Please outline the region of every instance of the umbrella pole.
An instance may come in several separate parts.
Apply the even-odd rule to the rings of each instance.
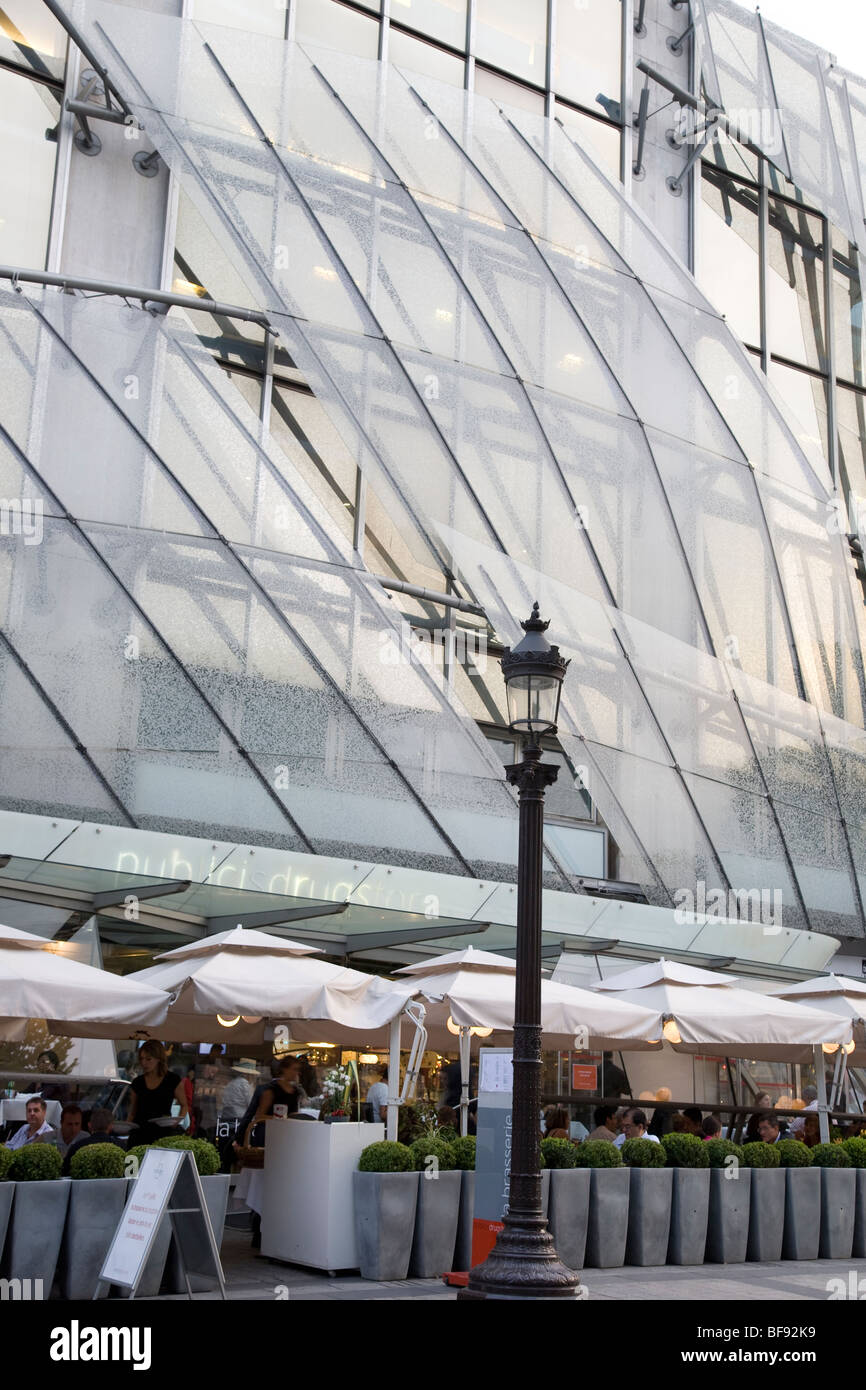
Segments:
[[[465,1137],[468,1133],[468,1113],[471,1035],[469,1026],[460,1025],[459,1048],[461,1075],[460,1128],[461,1135]]]
[[[814,1047],[814,1062],[818,1095],[819,1134],[821,1142],[829,1142],[829,1122],[827,1112],[827,1098],[826,1079],[823,1050],[820,1044]]]
[[[388,1094],[386,1138],[396,1142],[398,1131],[400,1080],[400,1061],[401,1021],[402,1015],[398,1015],[392,1022],[390,1026],[389,1055]]]

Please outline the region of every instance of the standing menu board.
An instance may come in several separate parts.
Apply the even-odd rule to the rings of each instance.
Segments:
[[[479,1264],[487,1258],[502,1227],[502,1218],[508,1204],[512,1139],[512,1111],[513,1055],[511,1049],[481,1048],[479,1055],[479,1076],[477,1122],[475,1193],[472,1245],[472,1266]]]

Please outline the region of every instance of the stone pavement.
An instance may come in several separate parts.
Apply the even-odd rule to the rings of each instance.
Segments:
[[[829,1280],[842,1279],[847,1287],[852,1269],[866,1293],[866,1259],[845,1261],[786,1261],[775,1263],[722,1266],[627,1268],[581,1271],[589,1301],[645,1300],[710,1301],[829,1300]],[[225,1228],[222,1255],[229,1299],[263,1301],[455,1300],[457,1291],[436,1280],[411,1280],[396,1282],[367,1281],[355,1275],[332,1276],[266,1259],[250,1249],[249,1232]],[[212,1295],[197,1295],[198,1300]]]

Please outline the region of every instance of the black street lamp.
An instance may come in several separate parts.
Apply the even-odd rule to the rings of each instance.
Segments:
[[[525,737],[521,761],[506,768],[507,781],[519,789],[519,835],[515,1014],[513,1044],[512,1148],[508,1207],[495,1246],[485,1262],[471,1270],[467,1288],[460,1296],[471,1299],[577,1298],[579,1277],[560,1262],[542,1210],[539,1123],[541,1088],[541,908],[544,793],[557,777],[558,765],[541,762],[540,738],[556,731],[561,690],[568,663],[543,635],[549,624],[541,619],[537,602],[528,621],[521,623],[526,635],[514,649],[505,649],[501,663],[506,686],[510,727]]]

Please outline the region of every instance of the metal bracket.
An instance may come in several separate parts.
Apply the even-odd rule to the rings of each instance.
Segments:
[[[158,176],[160,156],[156,149],[150,152],[140,151],[133,156],[132,163],[137,172],[144,177],[153,178]]]
[[[649,95],[649,81],[647,78],[641,91],[638,115],[634,118],[638,131],[638,142],[636,155],[632,168],[633,176],[639,180],[645,178],[645,171],[643,167],[643,156],[648,115]]]
[[[688,38],[693,34],[695,27],[693,20],[678,38],[670,34],[666,40],[666,47],[673,53],[677,55],[682,54],[683,45]]]
[[[645,37],[647,32],[645,22],[646,0],[639,0],[638,10],[634,20],[634,32],[639,37]]]

